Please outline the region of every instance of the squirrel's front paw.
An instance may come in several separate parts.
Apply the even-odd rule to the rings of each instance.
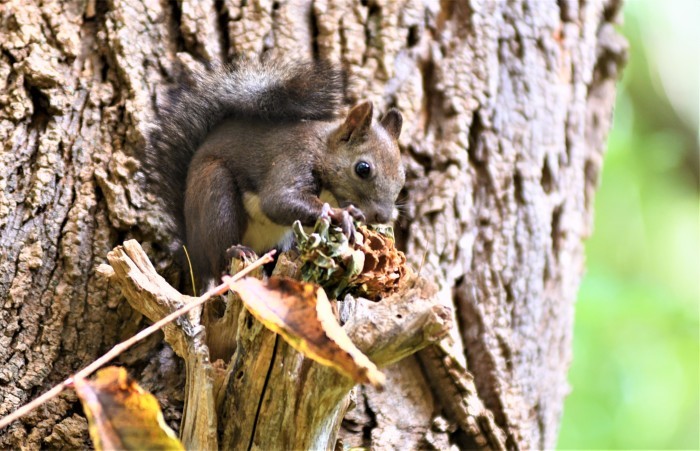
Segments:
[[[344,208],[332,208],[327,204],[325,204],[322,212],[322,216],[327,216],[330,220],[332,224],[340,227],[344,235],[348,237],[350,242],[354,243],[355,228],[354,226],[353,219],[359,221],[365,221],[365,217],[361,210],[352,205]]]
[[[346,211],[355,221],[363,222],[366,222],[366,219],[364,213],[353,205],[349,205],[342,210]]]

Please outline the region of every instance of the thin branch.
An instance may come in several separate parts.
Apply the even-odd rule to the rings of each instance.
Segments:
[[[225,277],[223,283],[209,290],[204,294],[186,305],[159,320],[132,337],[116,345],[109,351],[94,361],[89,365],[55,386],[50,390],[8,415],[0,419],[0,431],[16,420],[26,415],[44,403],[57,396],[77,378],[86,378],[99,368],[113,359],[138,342],[159,330],[164,326],[203,304],[214,296],[222,294],[230,289],[230,283],[239,280],[252,271],[263,265],[272,261],[275,250],[272,250],[254,262],[231,277]]]

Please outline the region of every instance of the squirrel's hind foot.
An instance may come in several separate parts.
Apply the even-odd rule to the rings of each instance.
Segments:
[[[225,250],[225,255],[227,260],[236,259],[247,261],[255,261],[258,257],[256,253],[252,248],[242,245],[234,245]]]

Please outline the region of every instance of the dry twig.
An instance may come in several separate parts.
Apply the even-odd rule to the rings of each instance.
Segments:
[[[18,419],[28,414],[35,409],[60,394],[65,388],[70,387],[75,379],[88,377],[95,371],[125,351],[132,346],[160,329],[164,326],[206,302],[214,296],[220,295],[228,291],[231,283],[241,279],[255,269],[271,261],[275,251],[273,250],[264,255],[247,267],[230,277],[226,277],[223,283],[209,290],[201,296],[179,309],[159,320],[132,337],[116,345],[109,351],[84,368],[55,386],[47,392],[21,407],[12,413],[0,419],[0,430],[6,427]]]

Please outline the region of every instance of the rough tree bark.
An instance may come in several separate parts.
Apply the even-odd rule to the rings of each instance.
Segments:
[[[131,237],[148,243],[151,257],[165,273],[172,265],[163,249],[156,193],[146,194],[137,158],[144,144],[144,129],[163,86],[183,67],[227,60],[234,53],[256,54],[271,49],[298,58],[322,57],[341,63],[349,72],[348,100],[371,98],[381,111],[396,105],[405,115],[401,142],[408,174],[403,216],[396,229],[411,264],[439,285],[443,302],[453,308],[458,326],[443,344],[388,368],[388,389],[381,394],[363,386],[357,393],[356,408],[348,413],[341,434],[345,444],[400,448],[490,445],[478,436],[491,426],[479,423],[487,412],[509,448],[550,448],[555,446],[570,360],[573,306],[583,266],[583,240],[590,231],[591,209],[614,98],[614,84],[625,55],[625,44],[614,29],[621,0],[442,1],[336,0],[247,1],[217,0],[162,2],[132,0],[6,1],[0,6],[0,417],[19,407],[142,326],[144,321],[95,270],[113,246]],[[86,424],[73,394],[67,393],[0,433],[0,448],[81,447],[87,444]],[[182,406],[182,364],[157,336],[121,358],[133,376],[159,397],[170,424],[177,428]]]

